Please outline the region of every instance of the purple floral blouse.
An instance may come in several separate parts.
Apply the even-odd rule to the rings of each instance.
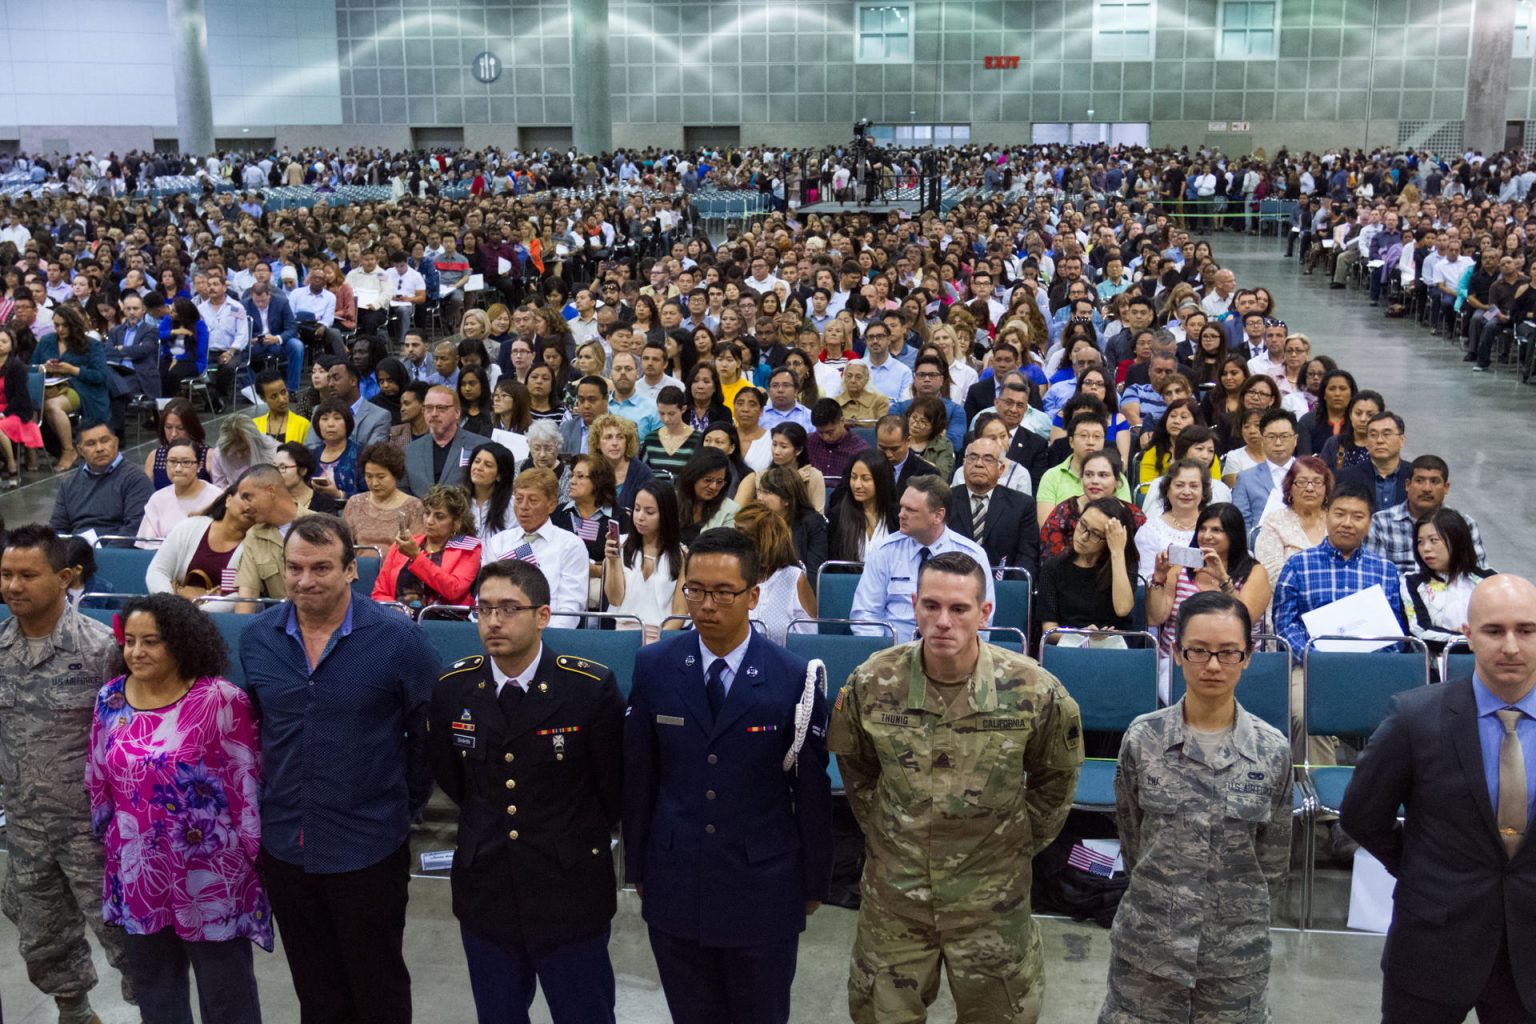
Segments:
[[[260,840],[259,796],[261,785],[258,726],[247,694],[222,677],[199,677],[185,696],[166,708],[144,711],[131,708],[125,697],[125,676],[107,683],[97,695],[85,784],[90,798],[93,830],[105,842],[104,920],[125,927],[129,934],[151,934],[170,928],[187,941],[222,941],[244,936],[269,951],[274,947],[270,908],[256,869]]]

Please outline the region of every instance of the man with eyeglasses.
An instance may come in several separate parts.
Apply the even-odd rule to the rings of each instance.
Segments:
[[[616,911],[616,887],[609,838],[621,818],[624,704],[611,668],[585,657],[558,653],[542,642],[551,617],[549,584],[536,565],[512,558],[483,565],[475,585],[475,608],[483,652],[454,662],[435,687],[428,716],[427,750],[437,784],[460,809],[452,895],[479,1020],[503,1024],[525,1021],[536,990],[541,987],[555,1021],[611,1022],[615,1020],[615,979],[608,951],[610,922]]]
[[[572,532],[549,521],[560,501],[560,484],[553,470],[535,467],[520,472],[513,481],[513,510],[516,524],[485,539],[484,564],[506,559],[516,559],[537,566],[547,579],[552,596],[549,602],[556,616],[552,624],[558,628],[577,628],[581,625],[577,614],[586,610],[588,601],[589,555],[584,542]]]
[[[406,445],[407,491],[413,495],[425,496],[434,484],[460,487],[464,484],[471,452],[481,444],[488,443],[490,439],[461,428],[459,424],[459,406],[456,392],[451,387],[435,386],[428,390],[423,407],[429,432]]]
[[[1271,505],[1281,500],[1283,479],[1293,464],[1298,436],[1297,422],[1294,414],[1285,409],[1271,409],[1261,417],[1260,428],[1265,461],[1238,474],[1233,490],[1233,502],[1242,514],[1251,538],[1257,530],[1264,514]]]
[[[911,397],[913,381],[913,371],[890,354],[890,337],[888,328],[882,323],[875,322],[866,328],[863,338],[865,349],[864,359],[869,369],[871,386],[893,402]]]
[[[1029,497],[1011,488],[1000,486],[1002,446],[997,440],[981,437],[972,440],[964,454],[962,469],[964,486],[951,489],[947,522],[954,531],[975,541],[984,550],[993,569],[1024,568],[1033,576],[1038,571],[1040,534],[1035,508]]]
[[[891,414],[905,416],[915,400],[922,397],[931,397],[937,400],[944,406],[947,416],[946,434],[956,452],[963,452],[965,430],[967,423],[964,408],[948,397],[948,383],[942,358],[932,352],[916,356],[913,366],[913,398],[892,403],[889,410]]]
[[[1136,718],[1122,741],[1114,783],[1118,832],[1130,884],[1111,930],[1107,996],[1098,1019],[1101,1024],[1129,1024],[1149,1020],[1263,1020],[1270,958],[1270,923],[1289,875],[1292,817],[1291,753],[1285,736],[1239,705],[1234,694],[1252,657],[1252,624],[1246,606],[1227,593],[1202,591],[1182,604],[1172,653],[1188,687],[1182,698],[1170,707]]]
[[[1400,457],[1405,443],[1405,423],[1401,417],[1391,411],[1382,411],[1371,418],[1368,424],[1366,438],[1369,463],[1345,467],[1339,471],[1338,480],[1351,482],[1372,488],[1375,496],[1375,507],[1383,510],[1402,504],[1407,498],[1408,486],[1413,474],[1411,465]]]
[[[624,726],[624,824],[626,877],[638,892],[671,1018],[679,1024],[787,1024],[800,933],[827,893],[831,860],[831,806],[825,739],[827,716],[820,679],[807,677],[807,663],[752,629],[748,619],[759,600],[756,544],[735,528],[706,529],[690,547],[681,587],[695,626],[639,650]]]

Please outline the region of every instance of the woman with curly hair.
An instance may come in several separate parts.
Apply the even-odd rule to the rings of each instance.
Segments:
[[[252,1024],[261,1020],[250,943],[273,949],[272,914],[256,865],[261,847],[260,796],[262,780],[258,723],[248,695],[224,677],[228,651],[208,616],[181,596],[158,594],[130,599],[114,626],[128,672],[104,685],[96,697],[85,780],[94,832],[104,842],[103,918],[122,930],[128,970],[140,1012],[151,1022],[192,1019],[187,971],[193,967],[203,1020]]]

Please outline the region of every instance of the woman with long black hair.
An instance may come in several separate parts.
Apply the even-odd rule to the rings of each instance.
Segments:
[[[892,469],[887,459],[878,450],[870,449],[859,453],[849,463],[841,498],[829,510],[829,532],[828,553],[830,560],[862,562],[872,547],[899,530],[897,513],[899,501]]]

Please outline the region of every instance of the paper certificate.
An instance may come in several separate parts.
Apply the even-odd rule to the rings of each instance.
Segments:
[[[1388,602],[1382,587],[1378,584],[1303,614],[1301,618],[1311,637],[1335,636],[1392,637],[1402,635],[1402,626]],[[1391,645],[1392,641],[1363,640],[1359,641],[1330,640],[1316,642],[1315,647],[1319,651],[1355,653],[1375,651]]]

